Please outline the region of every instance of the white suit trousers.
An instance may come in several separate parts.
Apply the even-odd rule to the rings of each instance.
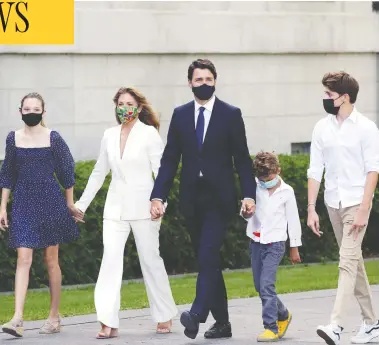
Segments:
[[[104,219],[103,226],[103,239],[104,251],[100,270],[95,290],[95,305],[97,313],[98,321],[109,327],[115,328],[119,328],[120,292],[122,283],[124,250],[126,242],[131,230],[133,231],[144,281],[150,306],[151,314],[155,322],[164,322],[173,318],[177,313],[177,309],[172,294],[166,270],[159,251],[159,237],[160,221],[153,221],[149,219],[130,221],[117,221]]]

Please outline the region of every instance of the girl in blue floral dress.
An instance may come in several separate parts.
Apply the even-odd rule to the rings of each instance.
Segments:
[[[74,160],[66,143],[58,133],[45,127],[42,120],[45,112],[43,99],[38,93],[32,93],[22,98],[20,112],[26,127],[18,131],[13,131],[8,134],[6,141],[6,153],[0,174],[0,186],[2,190],[0,213],[0,229],[5,231],[8,226],[8,220],[6,207],[11,190],[13,194],[12,213],[12,219],[9,225],[9,247],[17,249],[18,256],[15,283],[15,314],[11,321],[2,326],[3,331],[20,338],[23,332],[23,310],[29,279],[29,273],[32,261],[33,250],[41,248],[45,249],[45,262],[48,268],[51,297],[51,308],[49,316],[39,332],[45,334],[56,333],[60,331],[59,305],[61,286],[61,272],[58,258],[59,244],[72,241],[78,238],[77,213],[73,200],[74,172]],[[62,193],[59,182],[65,190],[65,198]]]

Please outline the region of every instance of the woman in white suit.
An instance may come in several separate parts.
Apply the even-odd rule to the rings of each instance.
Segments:
[[[164,146],[158,131],[159,121],[146,99],[140,92],[132,88],[121,88],[114,97],[116,117],[120,125],[106,130],[103,137],[99,156],[82,196],[76,204],[77,208],[84,213],[103,184],[105,178],[111,170],[112,177],[107,196],[104,210],[103,231],[103,239],[104,251],[100,270],[95,290],[95,303],[98,319],[102,328],[96,338],[118,337],[120,298],[120,291],[122,282],[124,250],[129,233],[133,231],[142,272],[145,283],[152,316],[157,323],[157,333],[170,333],[172,324],[172,318],[178,313],[172,294],[164,264],[159,251],[159,237],[160,221],[151,221],[150,208],[150,196],[154,182],[152,174],[157,175]]]

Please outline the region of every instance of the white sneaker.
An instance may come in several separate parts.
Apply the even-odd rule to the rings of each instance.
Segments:
[[[369,342],[374,339],[379,337],[379,321],[378,321],[373,325],[367,325],[364,321],[362,324],[359,331],[355,336],[351,338],[351,343],[356,344],[365,344]]]
[[[325,340],[325,342],[329,345],[339,345],[340,341],[340,335],[343,329],[341,327],[337,327],[332,325],[328,325],[326,326],[318,326],[317,329],[317,333],[321,338]]]

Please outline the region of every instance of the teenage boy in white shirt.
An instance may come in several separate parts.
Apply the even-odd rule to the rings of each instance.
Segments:
[[[379,133],[376,124],[358,112],[354,105],[359,89],[359,84],[353,77],[344,72],[326,73],[321,82],[325,88],[324,108],[328,115],[317,123],[314,129],[312,138],[310,164],[308,171],[308,225],[317,236],[321,236],[319,220],[315,207],[321,181],[325,168],[325,190],[324,199],[338,244],[340,248],[339,277],[337,293],[329,325],[317,327],[317,333],[329,345],[339,345],[346,308],[350,305],[354,294],[359,304],[363,320],[362,325],[358,333],[351,339],[352,343],[363,344],[379,337],[379,325],[373,306],[372,296],[364,265],[361,248],[367,225],[372,204],[373,195],[378,181],[379,163]]]
[[[279,175],[280,171],[279,159],[274,153],[266,152],[261,152],[256,155],[254,162],[257,184],[256,201],[256,212],[248,221],[246,232],[250,240],[251,261],[255,287],[260,296],[262,303],[262,315],[265,331],[257,337],[257,342],[264,342],[278,341],[284,336],[292,319],[292,315],[277,296],[275,288],[277,269],[286,251],[287,227],[290,241],[290,259],[293,264],[300,262],[298,247],[301,246],[301,227],[296,200],[293,188],[284,182]],[[246,215],[241,211],[241,215],[246,219]]]

